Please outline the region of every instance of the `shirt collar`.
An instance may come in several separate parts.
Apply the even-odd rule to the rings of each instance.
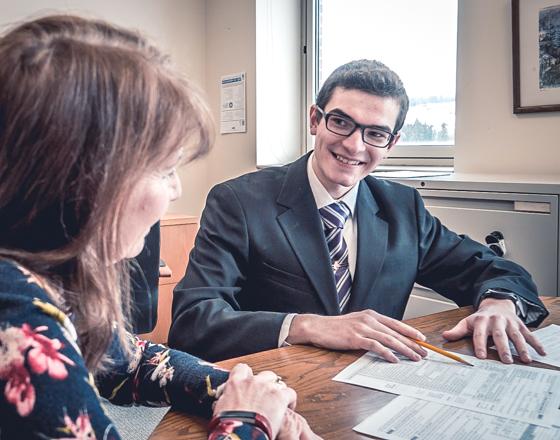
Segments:
[[[338,199],[333,198],[324,187],[314,172],[312,165],[312,161],[314,154],[313,152],[309,157],[307,163],[307,174],[311,189],[318,209],[336,202],[344,202],[350,210],[350,216],[354,215],[359,185],[359,184],[354,185],[345,195]]]

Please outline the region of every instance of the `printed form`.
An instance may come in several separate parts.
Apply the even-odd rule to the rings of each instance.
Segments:
[[[420,399],[546,427],[559,422],[560,390],[560,372],[556,371],[517,365],[507,365],[491,360],[480,360],[474,357],[460,354],[461,357],[474,365],[473,367],[466,366],[430,352],[427,358],[419,362],[414,362],[404,359],[396,364],[389,363],[372,353],[367,353],[338,374],[333,380],[354,384],[387,392]]]
[[[543,345],[546,351],[546,356],[539,355],[532,347],[528,347],[530,356],[533,360],[553,366],[560,367],[560,325],[551,324],[551,325],[538,329],[533,332],[534,335],[538,336],[539,340]],[[517,355],[517,351],[510,341],[510,347],[512,354]]]
[[[560,438],[560,428],[547,428],[515,420],[499,417],[441,404],[403,396],[399,396],[354,428],[356,432],[389,440],[477,440],[481,439],[490,440],[554,440]]]

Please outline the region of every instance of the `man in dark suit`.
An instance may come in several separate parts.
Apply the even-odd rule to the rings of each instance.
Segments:
[[[210,192],[185,277],[175,289],[170,345],[214,361],[289,344],[309,344],[334,349],[364,349],[374,351],[389,361],[398,362],[393,350],[417,361],[427,353],[409,338],[424,339],[422,333],[400,321],[415,281],[463,305],[474,304],[478,310],[443,335],[450,340],[472,334],[477,357],[486,358],[488,336],[492,336],[503,362],[512,363],[508,340],[513,341],[523,361],[530,362],[527,344],[544,353],[542,346],[525,325],[538,324],[547,314],[529,274],[521,266],[497,256],[485,246],[449,231],[426,210],[417,190],[393,182],[380,180],[369,175],[397,142],[408,108],[408,96],[398,76],[378,61],[360,60],[341,66],[327,79],[310,111],[310,133],[315,136],[315,150],[291,164],[251,173],[215,186]]]

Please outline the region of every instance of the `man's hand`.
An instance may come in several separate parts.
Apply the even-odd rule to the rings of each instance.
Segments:
[[[509,364],[513,362],[509,344],[510,339],[523,362],[528,363],[532,360],[528,352],[527,342],[540,354],[545,355],[544,347],[517,316],[514,303],[508,299],[485,298],[481,303],[477,311],[459,322],[453,329],[443,332],[443,337],[449,340],[457,340],[472,334],[475,353],[478,358],[483,359],[487,358],[487,343],[488,337],[492,337],[500,358],[503,363]]]
[[[427,355],[426,351],[408,338],[425,340],[425,336],[417,330],[399,321],[380,314],[371,310],[365,310],[338,316],[324,316],[308,314],[296,315],[292,322],[286,342],[293,344],[309,344],[325,348],[343,350],[360,349],[372,351],[390,362],[397,363],[398,359],[391,350],[401,354],[417,362]]]

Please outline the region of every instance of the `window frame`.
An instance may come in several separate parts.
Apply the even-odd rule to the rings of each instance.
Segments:
[[[305,119],[301,125],[306,128],[302,134],[302,143],[306,152],[313,149],[314,140],[309,131],[309,109],[315,102],[315,97],[318,91],[318,54],[319,30],[317,25],[319,11],[318,4],[319,0],[304,0],[302,8],[302,44],[304,55],[302,81],[302,87],[304,98],[304,109],[302,113]],[[452,167],[455,153],[455,145],[401,145],[397,144],[391,152],[389,157],[383,161],[383,168],[392,168],[413,167],[417,168],[430,167]],[[457,109],[457,93],[456,95],[455,105]],[[457,56],[455,73],[457,72]],[[457,110],[455,117],[457,123]],[[455,133],[455,143],[457,137]]]

